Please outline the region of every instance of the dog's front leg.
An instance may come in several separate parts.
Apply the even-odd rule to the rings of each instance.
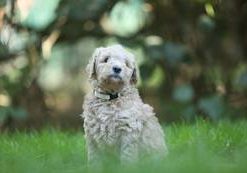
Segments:
[[[100,152],[99,150],[93,141],[89,139],[86,140],[87,152],[87,158],[89,165],[93,166],[97,165],[101,165],[101,161]]]
[[[122,136],[121,137],[120,155],[120,162],[123,164],[127,164],[136,162],[138,159],[138,145],[136,137],[132,132],[123,132]]]
[[[136,117],[132,115],[132,116],[129,115],[129,111],[124,112],[124,110],[120,115],[118,120],[119,128],[117,128],[121,131],[120,148],[120,159],[121,163],[125,164],[126,163],[132,163],[138,161],[139,157],[139,145],[139,141],[140,133],[142,128],[142,124],[140,120],[139,122]]]

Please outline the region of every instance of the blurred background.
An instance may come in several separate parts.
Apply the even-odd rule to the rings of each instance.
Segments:
[[[120,43],[136,56],[139,67],[140,80],[138,86],[141,95],[145,102],[153,106],[161,122],[169,123],[177,121],[185,121],[192,122],[198,117],[212,121],[219,121],[223,119],[233,120],[247,118],[247,1],[242,0],[107,0],[0,0],[0,130],[11,129],[38,129],[44,126],[50,125],[60,128],[82,128],[82,120],[79,116],[82,111],[83,98],[90,88],[84,70],[89,58],[96,47]]]

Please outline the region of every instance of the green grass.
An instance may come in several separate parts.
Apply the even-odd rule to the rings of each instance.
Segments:
[[[118,173],[127,172],[154,173],[158,172],[173,173],[182,173],[186,172],[191,173],[195,172],[202,173],[207,173],[211,172],[220,173],[228,173],[247,172],[247,121],[230,122],[224,121],[216,124],[205,122],[201,120],[193,124],[175,124],[165,127],[166,137],[169,150],[169,154],[164,160],[160,161],[150,162],[144,161],[130,167],[122,167],[114,165],[109,166],[97,171],[107,173],[114,172]],[[0,134],[0,173],[37,173],[41,172],[48,173],[62,173],[91,172],[86,168],[85,143],[82,132],[78,131],[63,132],[58,130],[50,129],[46,129],[40,132],[23,133],[23,132],[8,133]]]

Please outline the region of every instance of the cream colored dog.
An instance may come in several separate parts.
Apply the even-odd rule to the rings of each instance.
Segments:
[[[135,86],[137,81],[136,66],[135,60],[133,55],[125,50],[121,45],[115,45],[108,47],[101,47],[96,49],[87,67],[88,76],[93,87],[93,91],[86,96],[83,106],[84,111],[82,115],[84,119],[84,124],[86,143],[88,155],[88,161],[92,163],[98,163],[102,161],[105,156],[110,157],[114,156],[116,158],[122,163],[137,161],[144,156],[164,156],[167,151],[163,131],[153,111],[152,107],[143,103]]]

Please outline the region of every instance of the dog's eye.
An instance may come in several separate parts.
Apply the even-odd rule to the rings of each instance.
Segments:
[[[104,63],[107,63],[109,59],[109,56],[106,56],[103,60]]]

